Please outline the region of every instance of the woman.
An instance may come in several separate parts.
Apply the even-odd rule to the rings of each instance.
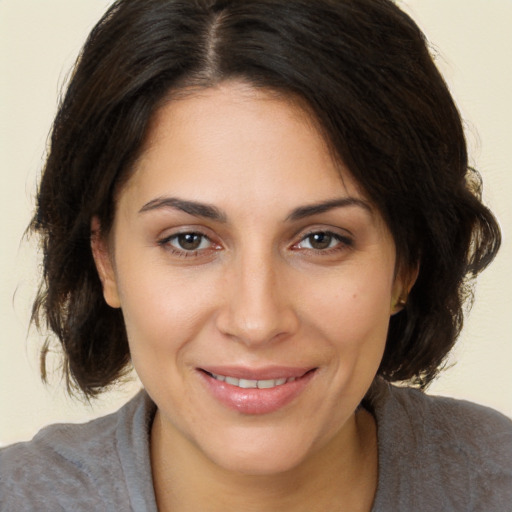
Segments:
[[[418,390],[390,385],[399,381],[424,389],[433,378],[459,335],[469,281],[491,262],[500,244],[499,227],[480,199],[478,175],[469,169],[460,117],[414,23],[391,2],[380,0],[278,0],[222,1],[122,0],[115,3],[92,32],[84,48],[55,121],[32,229],[41,236],[44,253],[44,280],[34,308],[34,319],[52,329],[63,346],[68,385],[94,397],[122,376],[132,363],[145,389],[117,413],[81,426],[54,426],[42,431],[32,442],[5,449],[0,455],[1,509],[130,510],[287,510],[291,511],[506,510],[512,499],[512,424],[504,416],[472,404],[428,397]]]

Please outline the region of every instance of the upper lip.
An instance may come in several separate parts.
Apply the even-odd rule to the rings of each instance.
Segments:
[[[197,369],[199,369],[211,374],[234,377],[234,378],[250,380],[273,380],[283,378],[300,378],[310,371],[316,369],[313,367],[298,367],[276,366],[271,366],[258,368],[238,366],[203,366]]]

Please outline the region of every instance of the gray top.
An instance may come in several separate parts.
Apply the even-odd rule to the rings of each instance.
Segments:
[[[377,417],[379,452],[379,482],[373,512],[448,512],[453,511],[512,512],[512,421],[493,410],[470,403],[446,398],[430,397],[416,390],[399,388],[379,380],[364,405]],[[81,425],[53,425],[40,431],[31,442],[14,444],[0,451],[0,511],[118,511],[156,512],[149,456],[149,431],[156,407],[143,390],[116,413]]]

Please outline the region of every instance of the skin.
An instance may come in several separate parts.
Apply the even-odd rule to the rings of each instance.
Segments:
[[[395,275],[395,246],[388,228],[344,166],[333,161],[322,137],[307,113],[288,99],[232,81],[169,101],[155,115],[144,148],[131,177],[118,194],[113,229],[107,237],[93,236],[93,251],[108,305],[123,310],[134,368],[158,408],[152,429],[151,444],[154,486],[160,510],[371,510],[377,479],[377,442],[374,418],[358,405],[371,384],[383,355],[390,315],[405,286]],[[305,387],[290,403],[268,414],[247,414],[227,407],[212,396],[199,369],[213,364],[259,369],[275,366],[312,368],[312,376]],[[92,233],[99,233],[101,227],[95,218]]]

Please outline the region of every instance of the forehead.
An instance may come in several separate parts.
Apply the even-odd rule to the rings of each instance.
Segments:
[[[183,194],[192,199],[215,201],[235,201],[238,196],[262,204],[296,196],[303,202],[308,197],[311,202],[342,194],[357,197],[365,196],[358,185],[344,166],[334,158],[312,115],[295,100],[277,93],[256,88],[236,82],[222,84],[213,88],[191,91],[172,97],[158,109],[151,123],[143,148],[135,166],[134,173],[128,183],[128,188],[135,188],[140,196],[149,199],[156,194]]]

